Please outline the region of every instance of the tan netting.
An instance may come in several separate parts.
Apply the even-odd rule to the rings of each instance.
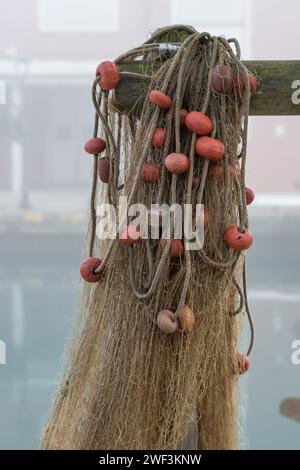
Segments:
[[[228,247],[224,240],[226,227],[236,224],[242,229],[248,224],[245,194],[245,169],[250,88],[247,71],[240,59],[238,43],[187,28],[188,35],[176,53],[163,62],[147,83],[148,90],[161,90],[173,99],[173,106],[167,110],[158,108],[145,98],[140,116],[133,112],[126,115],[108,111],[108,92],[100,90],[96,79],[93,89],[93,98],[96,109],[95,135],[98,135],[98,121],[100,117],[110,159],[110,180],[106,186],[97,179],[98,157],[95,157],[94,182],[92,194],[92,215],[86,253],[101,258],[107,273],[98,284],[84,283],[81,311],[68,355],[64,376],[41,445],[43,449],[176,449],[184,446],[184,439],[191,423],[197,431],[198,449],[237,449],[237,349],[243,311],[248,313],[252,334],[253,330],[246,295],[246,278],[243,254]],[[152,203],[203,203],[210,215],[203,248],[196,251],[186,251],[182,257],[176,259],[169,256],[171,240],[163,250],[159,240],[143,240],[131,247],[123,246],[116,240],[100,243],[95,236],[96,224],[96,206],[99,201],[111,202],[117,209],[120,195],[126,195],[131,203],[144,203],[149,209]],[[221,162],[223,177],[218,179],[210,172],[211,162],[195,154],[196,134],[180,127],[179,114],[182,108],[201,111],[211,117],[214,125],[212,136],[222,141],[227,149]],[[192,332],[167,335],[160,331],[156,322],[158,313],[164,309],[172,310],[176,319],[185,303],[195,312],[196,323]],[[210,85],[215,64],[228,64],[235,75],[241,74],[246,84],[241,95],[215,93]],[[142,46],[120,57],[116,62],[122,65],[143,59],[146,63],[158,64],[159,58],[158,45],[163,34],[172,29],[163,28]],[[177,176],[168,172],[162,163],[170,151],[189,155],[190,167],[186,174]],[[142,166],[147,161],[159,163],[162,169],[161,181],[155,185],[142,182],[139,177]],[[156,127],[167,128],[166,143],[162,149],[153,149],[150,144]]]

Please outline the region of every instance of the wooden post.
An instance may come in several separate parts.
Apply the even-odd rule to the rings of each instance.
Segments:
[[[287,60],[285,61],[243,61],[247,68],[258,76],[260,80],[260,85],[257,93],[251,100],[250,115],[300,115],[300,60]],[[150,80],[150,70],[145,64],[128,63],[130,64],[120,64],[121,71],[119,84],[115,91],[113,101],[117,109],[124,113],[128,113],[139,114],[145,97],[146,90]],[[132,76],[130,72],[136,73]],[[146,72],[148,75],[141,75]]]

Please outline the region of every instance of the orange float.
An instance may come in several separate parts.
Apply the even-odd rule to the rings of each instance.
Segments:
[[[179,323],[177,319],[173,320],[173,312],[169,310],[162,310],[158,315],[157,320],[157,324],[160,329],[166,334],[173,334],[177,331],[179,327]]]
[[[139,225],[131,224],[129,224],[124,227],[119,236],[119,240],[121,244],[128,245],[132,245],[139,241],[141,237],[141,229]]]
[[[201,112],[195,111],[191,111],[193,112],[188,113],[185,120],[185,124],[187,128],[200,135],[209,135],[212,131],[213,127],[213,123],[211,119],[206,115]]]
[[[177,175],[185,173],[189,168],[189,161],[188,157],[184,154],[176,153],[170,153],[165,159],[165,165],[168,170],[172,173],[177,174]]]
[[[100,273],[95,273],[94,270],[98,268],[102,263],[102,260],[92,257],[88,257],[81,263],[80,270],[81,277],[87,282],[93,283],[96,282],[100,281],[100,280],[103,276],[105,274],[105,270],[98,272]]]
[[[182,308],[178,317],[179,325],[180,330],[187,333],[191,333],[194,327],[196,320],[194,313],[190,307],[186,305],[185,304]]]
[[[178,239],[173,239],[171,245],[170,251],[169,253],[172,258],[178,258],[184,255],[185,249],[184,245],[182,241]],[[167,240],[163,239],[162,241],[161,239],[161,248],[164,250],[167,244]]]
[[[239,73],[235,79],[234,82],[233,87],[233,91],[237,96],[241,97],[243,93],[245,88],[245,84],[244,77],[242,73]],[[256,95],[258,83],[256,77],[251,73],[249,73],[248,76],[250,87],[250,92],[251,96]]]
[[[99,165],[98,172],[100,180],[104,183],[108,183],[109,179],[110,167],[110,161],[109,157],[104,157],[99,159],[98,167]]]
[[[239,373],[241,375],[245,374],[248,370],[250,366],[250,362],[249,358],[246,354],[238,352],[237,355],[238,374]]]
[[[148,183],[155,183],[159,181],[160,177],[160,165],[156,163],[147,162],[145,163],[144,163],[141,170],[140,179],[145,182]]]
[[[153,90],[149,93],[148,97],[151,102],[159,107],[163,109],[169,109],[172,105],[172,99],[164,93],[158,90]]]
[[[103,139],[99,138],[91,138],[85,143],[84,148],[87,153],[94,155],[96,155],[104,151],[106,147],[106,143]]]
[[[119,71],[117,65],[113,62],[109,61],[105,61],[101,63],[97,66],[96,72],[96,76],[100,78],[99,83],[100,87],[104,90],[110,90],[114,89],[118,85],[120,77],[119,75]]]
[[[245,190],[246,195],[246,199],[247,205],[249,205],[253,202],[255,198],[255,194],[254,194],[253,190],[249,189],[251,188],[246,187]]]
[[[212,80],[212,86],[214,90],[218,93],[227,94],[231,91],[233,84],[233,77],[231,67],[227,65],[219,64],[214,67],[213,71]]]
[[[217,139],[210,137],[206,136],[202,136],[197,139],[196,144],[196,150],[197,154],[205,158],[207,158],[211,160],[216,161],[220,160],[223,156],[225,151],[224,144],[220,141]]]
[[[242,251],[248,249],[252,245],[253,241],[253,237],[250,232],[246,229],[239,231],[239,229],[237,225],[235,225],[230,227],[225,231],[225,235],[224,235],[227,245],[237,251]]]
[[[156,128],[152,139],[152,146],[158,148],[162,148],[165,143],[166,139],[166,129],[164,128]]]

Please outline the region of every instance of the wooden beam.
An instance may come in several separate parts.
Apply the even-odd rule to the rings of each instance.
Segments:
[[[251,99],[250,115],[300,115],[300,60],[290,60],[288,61],[244,61],[247,68],[256,72],[257,76],[261,78],[261,84],[258,94]]]
[[[300,115],[300,60],[288,60],[284,61],[245,61],[244,63],[250,71],[254,72],[260,79],[261,83],[258,92],[251,100],[250,115]],[[121,75],[120,82],[115,91],[114,102],[115,106],[123,113],[131,113],[139,115],[150,79],[150,76],[153,66],[142,63],[139,65],[135,64],[120,65]],[[127,72],[135,72],[134,76]],[[140,76],[137,74],[146,74]]]

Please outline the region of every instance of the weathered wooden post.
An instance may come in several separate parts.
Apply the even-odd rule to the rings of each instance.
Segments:
[[[266,61],[257,61],[244,61],[244,63],[249,70],[255,71],[261,82],[258,93],[252,98],[250,108],[250,115],[255,116],[285,116],[300,115],[300,60]],[[143,103],[144,95],[145,85],[151,78],[146,76],[131,75],[130,72],[142,73],[143,68],[143,64],[139,65],[133,64],[127,65],[122,68],[120,83],[116,91],[114,102],[117,108],[122,112],[126,113],[130,111],[139,112],[139,103]]]
[[[250,61],[244,61],[245,66],[259,77],[260,81],[260,85],[258,93],[251,99],[250,110],[250,115],[257,116],[285,116],[300,115],[300,60],[270,60],[252,60]],[[124,65],[120,64],[121,76],[118,88],[116,89],[114,101],[116,106],[121,112],[128,113],[128,112],[139,113],[140,106],[144,98],[144,93],[150,80],[152,71],[157,71],[162,62],[153,67],[153,64],[142,62],[127,63]],[[162,58],[164,53],[168,54],[179,42],[187,37],[187,32],[179,30],[168,34],[163,38],[161,47]]]

